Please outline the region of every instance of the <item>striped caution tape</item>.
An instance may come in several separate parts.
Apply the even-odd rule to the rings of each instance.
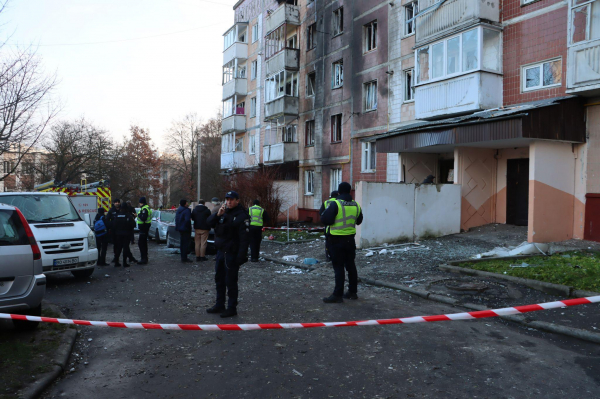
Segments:
[[[117,328],[141,329],[183,330],[206,331],[238,331],[284,329],[331,327],[371,326],[376,325],[409,324],[416,323],[446,321],[470,320],[512,315],[544,310],[554,309],[600,302],[600,296],[589,297],[537,304],[490,310],[430,316],[422,316],[377,320],[313,323],[284,323],[262,324],[226,324],[222,325],[176,324],[136,323],[75,320],[0,313],[0,319],[27,320],[37,322],[41,322]]]

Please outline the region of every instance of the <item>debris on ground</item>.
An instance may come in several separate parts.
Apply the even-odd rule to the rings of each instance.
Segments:
[[[477,259],[493,257],[504,257],[526,255],[531,255],[538,254],[547,255],[549,251],[549,244],[532,243],[525,242],[515,247],[497,247],[490,251],[480,254],[478,254],[474,257]]]

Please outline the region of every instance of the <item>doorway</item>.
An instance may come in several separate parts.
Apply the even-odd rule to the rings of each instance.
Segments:
[[[519,226],[528,226],[529,186],[529,159],[509,159],[507,162],[507,195],[506,193],[507,202],[506,223]]]

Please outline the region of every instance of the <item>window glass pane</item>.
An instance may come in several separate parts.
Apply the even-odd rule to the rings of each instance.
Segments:
[[[441,77],[444,73],[443,69],[444,65],[444,42],[432,46],[432,70],[431,77],[435,79],[436,78]]]
[[[586,40],[587,22],[588,19],[589,5],[584,6],[573,10],[572,21],[572,43],[577,43]]]
[[[478,67],[478,30],[472,30],[462,34],[462,64],[463,72],[473,70]]]
[[[459,64],[460,60],[459,58],[460,54],[459,55],[460,49],[460,37],[456,37],[447,41],[447,74],[452,74],[460,72]]]
[[[556,61],[549,62],[543,64],[543,85],[545,86],[557,84],[561,83],[562,68],[560,59]]]
[[[429,48],[428,47],[418,50],[417,55],[418,70],[417,83],[425,82],[429,80]]]
[[[525,70],[525,88],[528,88],[540,86],[540,69],[537,65],[536,67],[530,68]]]
[[[482,67],[483,68],[495,71],[500,71],[501,67],[501,53],[500,32],[498,31],[487,29],[483,29],[483,44]]]
[[[600,2],[596,1],[591,4],[591,24],[590,29],[589,40],[592,40],[600,38]]]

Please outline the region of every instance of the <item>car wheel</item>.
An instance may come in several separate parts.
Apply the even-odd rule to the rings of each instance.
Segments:
[[[85,278],[90,277],[93,273],[95,269],[93,268],[89,269],[81,270],[75,270],[71,272],[74,277],[77,278]]]
[[[166,240],[167,244],[167,248],[174,248],[174,244],[173,243],[172,244],[169,236],[167,233]]]
[[[13,324],[15,329],[19,331],[27,331],[34,330],[39,324],[39,322],[35,322],[22,320],[13,320]],[[37,307],[29,310],[25,312],[19,313],[32,316],[41,316],[41,304]]]
[[[155,236],[155,240],[157,244],[160,244],[161,243],[159,231],[160,230],[156,229]]]

